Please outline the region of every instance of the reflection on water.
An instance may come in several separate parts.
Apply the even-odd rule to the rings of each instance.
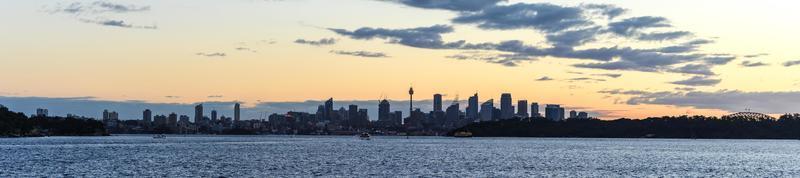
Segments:
[[[560,177],[617,176],[745,176],[771,177],[800,175],[800,140],[706,140],[618,139],[472,138],[422,137],[374,137],[370,141],[361,140],[356,137],[292,136],[169,136],[165,139],[154,139],[148,135],[105,137],[59,137],[0,139],[0,177],[76,176],[81,177],[112,176],[167,176],[171,177],[196,176],[210,177],[215,176],[239,177],[336,176],[360,177],[369,176],[481,177],[556,176]]]

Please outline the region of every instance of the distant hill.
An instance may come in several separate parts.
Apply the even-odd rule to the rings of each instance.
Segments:
[[[85,118],[46,117],[35,117],[29,118],[24,114],[20,112],[11,112],[8,108],[0,106],[0,137],[17,137],[40,136],[94,136],[109,135],[102,123],[93,119]]]
[[[477,137],[576,137],[599,138],[697,138],[720,139],[800,139],[800,114],[790,115],[786,114],[778,119],[759,119],[743,117],[721,117],[723,118],[700,116],[656,117],[638,120],[626,119],[608,120],[569,120],[561,122],[550,121],[542,118],[534,119],[519,119],[474,123],[451,131],[449,135],[462,131],[468,131]]]

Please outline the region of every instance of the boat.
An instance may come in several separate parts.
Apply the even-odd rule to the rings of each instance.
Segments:
[[[158,135],[154,135],[153,138],[156,139],[166,139],[166,135],[162,134],[156,134]]]
[[[366,132],[364,132],[360,134],[359,137],[361,140],[370,140],[371,138],[370,134]]]
[[[455,137],[464,138],[471,137],[474,135],[471,132],[467,131],[457,131],[459,132],[455,132],[453,136]]]

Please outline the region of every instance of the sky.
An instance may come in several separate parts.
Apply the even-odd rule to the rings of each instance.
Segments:
[[[668,115],[701,115],[720,116],[734,112],[749,111],[773,114],[800,112],[800,74],[800,52],[795,48],[800,40],[797,8],[800,2],[771,0],[759,1],[685,0],[663,1],[609,0],[596,1],[436,0],[127,0],[73,1],[45,0],[0,1],[0,105],[31,114],[37,108],[48,108],[53,115],[75,114],[98,118],[104,109],[119,111],[122,119],[139,119],[143,109],[153,109],[156,114],[176,113],[191,115],[193,105],[200,103],[230,116],[233,102],[243,103],[244,119],[261,119],[267,114],[294,111],[314,112],[323,99],[334,98],[338,108],[354,103],[368,109],[373,120],[377,114],[377,100],[385,98],[393,101],[393,110],[406,110],[410,85],[415,91],[414,103],[424,111],[429,111],[432,94],[442,93],[449,102],[456,100],[466,107],[465,100],[476,92],[482,102],[493,98],[498,103],[500,94],[511,93],[514,100],[523,99],[542,104],[560,104],[570,110],[585,111],[601,119],[634,118]]]

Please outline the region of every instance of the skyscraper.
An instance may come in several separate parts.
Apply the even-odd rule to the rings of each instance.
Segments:
[[[235,103],[234,108],[234,122],[237,123],[240,121],[240,105],[239,103]]]
[[[469,97],[468,101],[468,105],[466,109],[466,117],[469,119],[478,119],[479,115],[478,117],[479,106],[480,107],[478,103],[479,102],[477,93],[475,93],[474,96]]]
[[[459,105],[459,103],[454,103],[448,107],[446,111],[446,117],[445,115],[446,121],[445,123],[452,123],[457,122],[461,113]]]
[[[501,107],[500,105],[501,114],[500,118],[503,119],[509,119],[513,117],[514,113],[511,94],[507,93],[503,93],[501,96]]]
[[[539,111],[539,107],[538,103],[534,102],[532,103],[531,104],[531,117],[540,117],[541,115]]]
[[[354,121],[358,119],[359,115],[359,110],[357,105],[349,105],[348,110],[348,118],[350,121]]]
[[[562,121],[564,118],[564,108],[561,108],[560,105],[551,104],[547,104],[545,110],[545,117],[550,120],[553,121]]]
[[[38,108],[36,110],[36,116],[39,117],[47,117],[48,115],[48,111],[49,113],[48,109]]]
[[[336,113],[333,112],[333,98],[329,98],[324,104],[325,108],[324,113],[324,120],[331,120],[335,117],[332,116]]]
[[[524,118],[527,117],[529,117],[528,108],[528,101],[526,100],[519,100],[517,106],[518,108],[517,115]]]
[[[491,121],[493,118],[493,114],[495,107],[494,109],[493,103],[493,99],[491,99],[481,104],[480,115],[480,121]]]
[[[378,120],[381,121],[387,121],[392,119],[390,115],[390,104],[388,100],[384,99],[379,102],[378,115]]]
[[[147,125],[149,125],[152,121],[152,114],[151,110],[147,109],[146,108],[143,112],[143,119],[142,119],[144,124]]]
[[[211,119],[212,121],[216,121],[217,119],[217,112],[216,110],[212,110],[211,113]]]
[[[195,106],[195,109],[194,122],[197,123],[201,122],[203,118],[203,105],[201,104],[199,104]]]
[[[434,94],[433,97],[433,111],[436,112],[442,112],[442,95],[440,94]]]
[[[569,113],[569,119],[577,119],[577,111],[573,110],[572,109]]]

